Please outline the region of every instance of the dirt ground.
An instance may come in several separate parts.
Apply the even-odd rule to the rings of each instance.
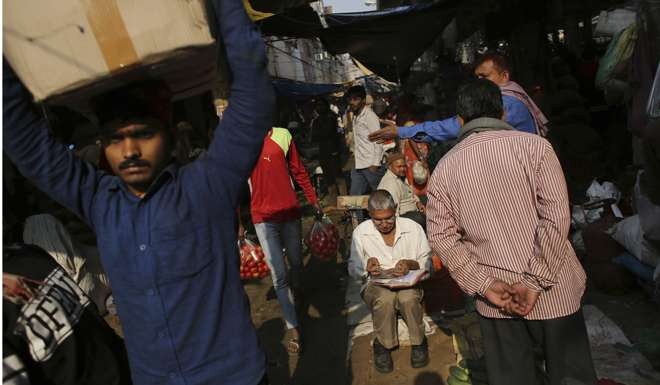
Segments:
[[[371,342],[373,338],[371,335],[359,337],[354,340],[349,369],[350,380],[349,384],[360,385],[364,384],[375,385],[444,385],[449,372],[449,367],[456,363],[451,337],[443,331],[439,331],[428,337],[430,363],[426,368],[415,369],[410,366],[410,346],[402,346],[392,353],[394,364],[394,372],[387,374],[381,374],[374,369],[372,357]]]
[[[410,368],[410,347],[403,346],[393,352],[395,371],[389,374],[380,374],[374,370],[371,347],[372,335],[357,337],[351,342],[349,355],[349,334],[344,303],[346,286],[346,269],[341,254],[336,261],[322,262],[306,254],[300,289],[297,294],[299,319],[303,332],[303,354],[289,355],[285,349],[288,338],[270,277],[245,283],[245,289],[250,299],[252,317],[268,359],[267,372],[271,385],[444,385],[448,376],[449,367],[457,362],[457,352],[464,353],[451,334],[460,334],[462,330],[467,334],[479,332],[474,313],[436,323],[437,331],[429,337],[430,365],[421,369]],[[638,350],[649,360],[656,370],[660,370],[660,306],[650,301],[641,289],[632,291],[625,295],[613,296],[591,289],[586,293],[584,303],[595,305],[618,325]],[[116,319],[107,319],[119,333],[120,327]],[[309,217],[304,221],[303,230],[307,229],[311,223]]]
[[[287,335],[279,306],[269,278],[254,282],[246,283],[245,288],[251,302],[252,316],[268,360],[267,371],[271,385],[295,384],[300,385],[314,384],[323,385],[346,384],[347,329],[344,308],[344,289],[340,280],[339,265],[335,263],[322,263],[315,259],[308,259],[306,263],[300,290],[297,297],[299,308],[298,312],[303,334],[303,352],[298,355],[288,355],[286,348]]]

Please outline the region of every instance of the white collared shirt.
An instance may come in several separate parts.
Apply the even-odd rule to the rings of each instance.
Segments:
[[[368,106],[364,106],[359,115],[354,116],[352,123],[354,143],[355,168],[359,170],[367,168],[371,166],[380,166],[382,162],[383,152],[384,154],[383,145],[369,141],[368,135],[380,129],[380,122],[378,117]]]
[[[382,269],[394,268],[397,262],[404,259],[417,261],[422,269],[429,270],[428,264],[431,251],[427,238],[421,226],[410,219],[397,217],[396,224],[394,246],[386,245],[382,235],[377,229],[371,220],[366,220],[353,230],[351,252],[348,264],[348,270],[350,275],[355,278],[366,278],[366,268],[367,260],[373,257],[377,258]]]

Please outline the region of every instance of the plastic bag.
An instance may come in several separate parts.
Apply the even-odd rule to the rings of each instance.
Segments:
[[[240,255],[240,280],[246,280],[258,278],[259,279],[264,278],[270,274],[270,271],[266,263],[264,254],[262,248],[258,245],[247,239],[238,240],[238,244]]]
[[[639,215],[635,215],[627,218],[619,222],[607,231],[610,236],[625,248],[631,254],[644,263],[652,267],[657,266],[660,261],[660,251],[656,250],[651,243],[647,241],[644,237],[640,223]]]
[[[306,245],[310,248],[312,255],[322,260],[328,260],[336,256],[338,251],[339,237],[338,231],[336,227],[327,216],[323,216],[320,220],[316,219],[305,239]]]

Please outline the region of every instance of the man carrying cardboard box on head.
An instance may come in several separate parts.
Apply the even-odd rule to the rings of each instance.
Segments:
[[[123,328],[134,384],[239,384],[252,385],[265,383],[265,358],[250,318],[249,304],[239,278],[239,261],[236,245],[236,208],[241,189],[251,172],[270,124],[273,96],[262,37],[248,19],[240,0],[213,0],[233,77],[229,106],[206,155],[182,168],[172,162],[171,151],[173,143],[168,110],[159,100],[162,88],[156,87],[116,91],[95,103],[103,131],[103,151],[114,174],[109,175],[80,160],[49,135],[47,124],[34,110],[28,93],[5,60],[3,84],[4,149],[23,174],[42,190],[85,220],[96,231],[102,261],[110,279]]]

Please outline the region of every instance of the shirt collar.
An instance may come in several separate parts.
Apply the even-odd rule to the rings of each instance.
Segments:
[[[395,240],[394,244],[405,234],[410,233],[410,229],[402,227],[402,222],[398,216],[397,216],[395,220]],[[368,229],[369,231],[364,234],[370,236],[377,236],[382,240],[382,235],[375,226],[372,220],[368,220],[370,221],[370,225]]]

